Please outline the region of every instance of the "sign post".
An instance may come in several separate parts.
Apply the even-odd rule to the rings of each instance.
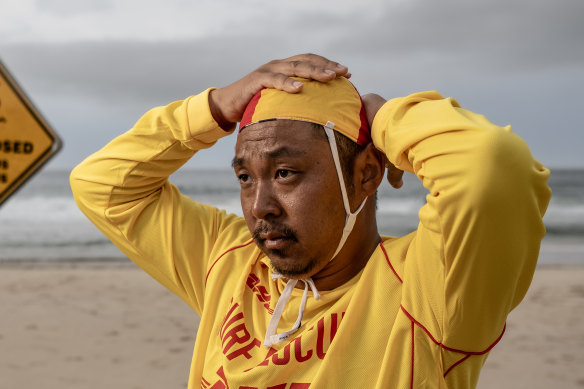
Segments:
[[[60,139],[36,109],[0,61],[0,205],[44,164],[60,150],[62,143]]]

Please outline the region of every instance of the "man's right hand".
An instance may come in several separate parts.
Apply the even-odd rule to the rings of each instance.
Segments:
[[[303,54],[280,60],[274,60],[260,67],[241,79],[225,87],[211,91],[209,95],[209,103],[212,115],[219,125],[225,130],[232,130],[236,122],[240,121],[247,105],[254,95],[263,88],[272,88],[294,93],[301,91],[303,84],[291,78],[295,76],[326,82],[340,76],[350,77],[347,67],[314,54]]]

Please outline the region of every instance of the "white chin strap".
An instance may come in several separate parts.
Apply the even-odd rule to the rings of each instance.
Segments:
[[[344,245],[353,228],[358,215],[364,207],[367,197],[362,202],[355,212],[351,213],[347,192],[340,163],[336,141],[333,130],[335,124],[329,121],[328,120],[324,128],[324,129],[328,139],[337,173],[343,200],[346,216],[345,224],[343,230],[342,236],[335,252],[329,262],[332,261]]]
[[[321,297],[312,279],[309,277],[301,280],[305,283],[304,291],[299,309],[299,313],[296,321],[291,329],[282,333],[276,334],[277,328],[285,307],[298,280],[296,279],[289,279],[277,303],[267,328],[264,342],[264,346],[270,347],[287,339],[301,326],[301,322],[307,299],[308,287],[312,290],[316,301]],[[333,122],[327,122],[324,129],[327,136],[337,173],[342,195],[346,215],[346,219],[341,238],[335,251],[329,262],[333,260],[344,245],[354,226],[357,216],[364,207],[367,199],[366,197],[356,211],[352,213],[350,207],[340,162],[338,154],[338,150],[333,130],[334,126]],[[271,278],[275,280],[283,277],[280,273],[273,273]]]

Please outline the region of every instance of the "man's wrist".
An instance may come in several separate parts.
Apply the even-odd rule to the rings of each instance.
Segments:
[[[217,89],[213,89],[215,90],[211,90],[208,97],[210,110],[213,118],[217,123],[224,131],[229,132],[233,130],[235,123],[230,122],[226,120],[220,108],[220,105],[218,101]]]

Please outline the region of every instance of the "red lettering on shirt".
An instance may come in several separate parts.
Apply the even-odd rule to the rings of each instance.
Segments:
[[[253,291],[253,289],[256,285],[260,283],[260,279],[253,273],[250,273],[248,276],[246,283],[248,287],[250,287]]]
[[[251,352],[255,347],[260,348],[261,344],[260,340],[252,337],[245,325],[243,312],[234,313],[239,306],[239,304],[235,303],[230,308],[222,324],[219,335],[222,343],[223,353],[230,360],[231,360],[243,355],[247,360],[252,358]]]
[[[269,302],[271,298],[268,291],[267,290],[264,286],[259,285],[258,284],[257,289],[259,293],[258,297],[260,301],[267,302]]]
[[[291,383],[288,389],[309,389],[311,384],[312,383]],[[267,389],[287,389],[287,383],[280,384],[274,385],[267,387]],[[218,389],[221,388],[228,388],[226,382],[218,381],[212,388]],[[257,387],[253,386],[239,386],[239,389],[260,389]],[[204,389],[207,386],[203,386]]]
[[[263,361],[256,366],[283,365],[290,363],[293,346],[293,354],[294,358],[297,362],[302,363],[310,360],[315,356],[320,360],[324,359],[326,355],[326,351],[332,342],[338,330],[340,323],[339,314],[333,313],[328,321],[324,317],[319,319],[316,325],[317,336],[316,337],[316,344],[311,344],[309,348],[303,350],[302,335],[297,337],[293,339],[280,350],[278,351],[272,347],[269,348]],[[316,330],[312,325],[303,335],[306,336],[310,332]],[[330,343],[325,341],[325,339],[330,339]],[[330,326],[326,325],[330,322]],[[304,347],[308,346],[305,343]]]
[[[228,389],[228,387],[224,382],[218,381],[209,389]]]
[[[271,297],[268,291],[264,286],[260,285],[260,280],[258,276],[253,273],[249,273],[246,284],[254,293],[260,302],[266,303],[263,305],[270,314],[273,314],[273,309],[270,308],[269,303]]]
[[[286,365],[289,363],[290,359],[290,343],[289,343],[284,347],[283,351],[284,351],[282,358],[279,357],[277,352],[272,355],[272,362],[276,365]]]
[[[225,327],[226,322],[233,312],[239,305],[239,304],[235,303],[237,304],[233,304],[226,315],[221,325],[219,334],[222,339],[223,335],[223,334],[225,330],[226,326]],[[233,299],[230,301],[233,302]]]
[[[224,345],[225,335],[225,333],[229,327],[237,321],[241,320],[244,318],[243,313],[240,312],[234,316],[226,323],[224,323],[224,325],[221,331],[221,338],[223,342],[222,345]]]
[[[251,337],[248,330],[246,328],[244,323],[240,323],[240,324],[230,329],[222,340],[222,345],[224,346],[223,353],[226,354],[230,350],[233,345],[238,344],[243,344],[248,342]],[[241,314],[242,319],[244,314]],[[227,345],[224,344],[227,340]]]
[[[309,388],[311,384],[309,383],[291,383],[289,389],[307,389]],[[267,389],[285,389],[287,385],[285,382],[284,384],[280,384],[268,387]],[[242,386],[240,386],[239,389],[259,389],[258,387]]]
[[[317,324],[317,337],[316,354],[319,359],[323,359],[327,355],[324,351],[324,318],[320,318]]]
[[[270,347],[265,358],[258,366],[267,366],[269,362],[269,358],[274,354],[278,351],[277,350],[271,347]]]
[[[332,343],[335,336],[338,328],[337,319],[337,313],[333,313],[331,316],[331,325],[330,338],[330,342]]]
[[[302,355],[301,342],[301,337],[298,337],[294,339],[294,345],[295,359],[299,362],[304,362],[308,360],[312,357],[313,351],[309,349],[306,355]]]
[[[224,373],[223,367],[221,366],[216,372],[220,379],[209,389],[229,389],[229,388],[226,377]]]
[[[256,347],[260,348],[261,346],[261,342],[257,338],[253,338],[250,343],[242,347],[227,355],[227,358],[230,360],[242,355],[246,357],[246,359],[250,359],[253,357],[250,353],[251,350]]]

